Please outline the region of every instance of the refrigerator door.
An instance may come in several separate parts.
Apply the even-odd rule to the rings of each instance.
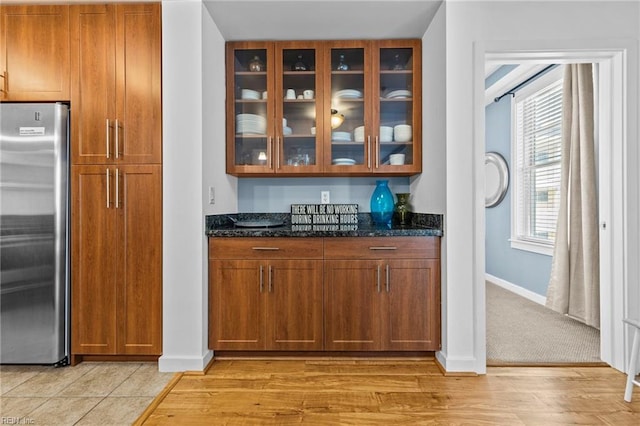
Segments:
[[[0,108],[0,363],[36,364],[66,364],[68,355],[68,261],[67,214],[68,198],[68,106],[58,103],[36,104],[1,103]]]

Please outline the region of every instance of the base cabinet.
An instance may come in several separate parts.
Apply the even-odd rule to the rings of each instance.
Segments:
[[[115,167],[92,165],[88,166],[72,166],[72,268],[72,286],[71,305],[72,331],[71,352],[75,355],[161,355],[162,321],[162,233],[162,204],[161,165],[148,165]]]
[[[261,351],[265,350],[330,351],[435,351],[440,349],[440,253],[438,237],[339,237],[318,239],[286,238],[210,238],[209,285],[209,348],[216,350]],[[298,256],[304,253],[313,259],[292,259],[294,253]]]
[[[209,253],[220,252],[219,256],[240,255],[255,259],[210,259],[209,283],[210,287],[209,308],[210,321],[209,334],[209,348],[220,350],[305,350],[310,351],[321,350],[323,342],[322,325],[322,261],[318,259],[290,259],[288,252],[309,253],[305,248],[305,241],[298,240],[285,247],[279,244],[281,241],[271,239],[247,241],[239,238],[236,245],[232,239],[220,242],[211,239],[210,246],[216,248]],[[321,242],[312,240],[308,246],[319,245],[321,249]],[[261,252],[271,259],[261,258]],[[235,247],[225,247],[229,244]]]
[[[436,303],[439,299],[437,294],[439,283],[439,262],[435,260],[383,260],[328,260],[325,265],[325,349],[344,351],[419,351],[439,349],[439,309]]]

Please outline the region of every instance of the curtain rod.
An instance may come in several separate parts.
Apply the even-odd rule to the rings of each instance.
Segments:
[[[494,102],[499,102],[504,96],[509,95],[515,96],[515,91],[517,90],[539,76],[558,64],[551,64],[527,79],[504,93],[498,97],[494,98]]]

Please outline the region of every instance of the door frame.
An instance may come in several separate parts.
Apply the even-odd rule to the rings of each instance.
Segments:
[[[631,81],[630,76],[637,75],[633,41],[618,41],[614,43],[593,42],[585,49],[586,42],[546,41],[542,42],[503,41],[477,43],[474,58],[474,145],[475,243],[476,259],[475,282],[478,295],[485,295],[485,252],[484,163],[485,141],[484,68],[486,62],[519,63],[598,63],[598,111],[598,141],[611,140],[611,144],[600,143],[599,174],[601,301],[601,360],[624,372],[629,339],[622,322],[625,316],[638,316],[638,308],[627,302],[637,296],[637,288],[630,288],[629,283],[637,282],[638,270],[636,259],[638,251],[637,225],[632,221],[638,212],[638,195],[633,182],[638,182],[637,173],[630,165],[637,164],[638,149],[630,143],[637,131],[626,118],[635,116],[637,109],[635,98],[628,97],[626,93],[637,93],[637,83]],[[476,329],[476,352],[478,363],[486,365],[486,323],[483,315]],[[486,299],[482,296],[475,299],[476,312],[486,313]]]

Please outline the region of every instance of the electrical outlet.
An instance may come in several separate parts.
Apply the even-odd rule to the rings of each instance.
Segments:
[[[212,186],[210,186],[209,189],[209,204],[213,205],[214,203],[215,205],[215,188]]]
[[[330,191],[321,191],[321,204],[329,204],[330,202]]]

